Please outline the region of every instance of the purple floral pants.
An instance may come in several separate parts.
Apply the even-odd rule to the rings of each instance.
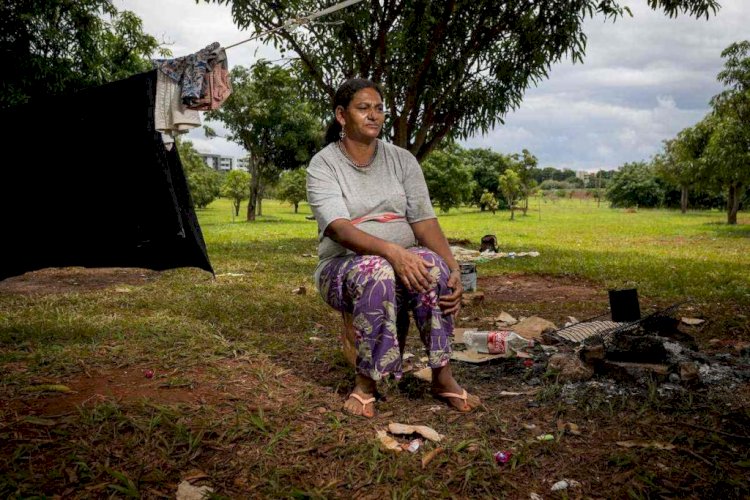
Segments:
[[[390,373],[399,379],[402,374],[402,352],[397,332],[397,326],[408,326],[408,311],[412,312],[423,343],[428,353],[430,367],[436,368],[448,364],[451,353],[451,339],[453,332],[453,316],[444,316],[438,304],[438,297],[450,293],[447,284],[449,270],[443,259],[430,250],[422,247],[412,247],[407,251],[418,254],[426,261],[435,264],[429,269],[436,282],[427,293],[409,292],[396,276],[390,264],[383,257],[368,255],[352,255],[333,259],[322,271],[320,277],[320,292],[327,303],[337,310],[352,313],[355,333],[355,345],[357,352],[357,372],[378,381]]]

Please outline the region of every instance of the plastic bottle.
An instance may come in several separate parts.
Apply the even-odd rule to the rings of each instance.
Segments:
[[[468,350],[472,350],[480,353],[497,354],[503,354],[507,356],[513,356],[515,352],[526,348],[533,347],[533,340],[528,340],[522,337],[515,332],[508,330],[499,330],[497,331],[468,331],[464,332],[464,342]]]

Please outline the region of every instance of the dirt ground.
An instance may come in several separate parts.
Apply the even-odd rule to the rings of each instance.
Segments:
[[[0,281],[0,294],[37,294],[41,295],[100,290],[108,287],[128,285],[141,285],[153,280],[158,275],[156,271],[138,268],[97,268],[68,267],[64,268],[49,268],[27,273]]]
[[[367,463],[376,430],[393,421],[427,423],[441,429],[452,442],[432,464],[434,477],[422,481],[417,497],[489,498],[499,491],[511,498],[529,498],[530,492],[541,492],[543,498],[716,498],[747,498],[747,445],[750,440],[749,390],[746,383],[729,390],[659,392],[654,386],[632,387],[601,380],[565,385],[544,378],[544,366],[526,366],[520,358],[486,365],[453,364],[457,379],[485,402],[482,410],[462,416],[429,397],[429,386],[408,373],[400,382],[390,381],[382,387],[375,420],[356,419],[341,412],[341,404],[351,386],[352,374],[339,354],[320,361],[320,352],[339,352],[338,338],[332,335],[273,356],[239,356],[174,371],[151,365],[91,366],[65,378],[33,377],[32,384],[64,384],[71,392],[34,394],[10,390],[0,396],[6,421],[0,423],[0,434],[11,437],[0,449],[8,457],[25,446],[38,446],[36,466],[65,471],[47,476],[37,470],[38,490],[59,493],[61,498],[107,498],[113,492],[103,472],[81,487],[83,471],[74,465],[57,466],[58,455],[76,450],[82,461],[114,463],[129,477],[137,477],[143,498],[172,498],[178,481],[192,477],[211,485],[228,498],[275,497],[284,481],[306,485],[317,493],[299,497],[376,498],[388,497],[393,485],[373,482]],[[607,312],[607,292],[582,279],[514,274],[477,279],[485,299],[462,310],[458,326],[490,326],[492,318],[504,310],[520,315],[538,315],[561,325],[569,315],[584,319]],[[0,282],[0,294],[52,294],[147,284],[157,273],[141,269],[95,269],[69,268],[42,270]],[[143,450],[166,475],[154,479],[142,474],[144,458],[130,457],[134,440],[159,406],[179,407],[184,427],[200,427],[203,440],[187,459],[169,458]],[[55,434],[101,433],[107,423],[103,419],[90,422],[78,415],[103,403],[115,404],[129,418],[108,416],[113,423],[110,438],[85,444],[86,436],[55,444]],[[391,482],[425,475],[424,469],[403,455],[394,462]],[[707,343],[718,332],[697,328],[690,330],[703,345],[723,349],[735,357],[731,344]],[[24,362],[0,364],[0,375],[27,371]],[[510,450],[514,457],[508,465],[495,465],[492,452]],[[550,495],[551,485],[564,478],[572,484],[568,490]],[[410,335],[406,351],[422,356],[417,335]],[[244,424],[237,424],[239,405],[252,416]],[[550,444],[539,443],[535,438],[548,433],[556,437]]]

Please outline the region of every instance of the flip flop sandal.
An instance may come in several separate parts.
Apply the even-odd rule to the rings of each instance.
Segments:
[[[370,397],[372,398],[365,399],[355,393],[351,393],[349,396],[350,399],[352,397],[359,401],[362,406],[362,413],[356,416],[362,416],[366,418],[371,418],[375,415],[366,415],[364,412],[367,405],[376,401],[376,397]]]
[[[473,409],[467,404],[468,396],[468,392],[464,389],[461,394],[452,393],[450,392],[436,393],[435,396],[442,399],[447,403],[454,409],[462,413],[468,413]],[[449,400],[449,398],[453,398],[463,400],[464,404],[464,409],[460,409],[456,407]]]

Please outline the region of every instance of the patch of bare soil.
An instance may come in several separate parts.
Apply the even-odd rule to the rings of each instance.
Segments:
[[[169,374],[160,374],[148,379],[145,374],[147,368],[131,367],[121,369],[113,368],[93,369],[87,373],[67,378],[44,379],[33,379],[29,388],[40,385],[61,384],[70,389],[70,393],[60,393],[48,392],[37,394],[19,394],[20,397],[12,402],[11,407],[24,413],[42,416],[61,414],[73,411],[78,407],[92,406],[106,400],[112,400],[123,403],[147,399],[159,404],[170,404],[194,402],[207,403],[216,401],[218,395],[214,388],[198,382],[196,377],[200,371],[180,375],[181,381],[175,383],[170,380]]]
[[[48,268],[23,274],[0,281],[0,294],[37,294],[41,295],[93,291],[117,285],[143,285],[154,279],[158,272],[153,270],[138,268],[97,268],[67,267],[65,268]]]
[[[563,302],[589,302],[599,305],[607,303],[608,299],[607,291],[593,283],[579,278],[521,274],[508,274],[508,275],[488,277],[477,277],[478,289],[484,292],[486,301],[493,301],[507,303],[535,303],[544,302],[548,303]]]

